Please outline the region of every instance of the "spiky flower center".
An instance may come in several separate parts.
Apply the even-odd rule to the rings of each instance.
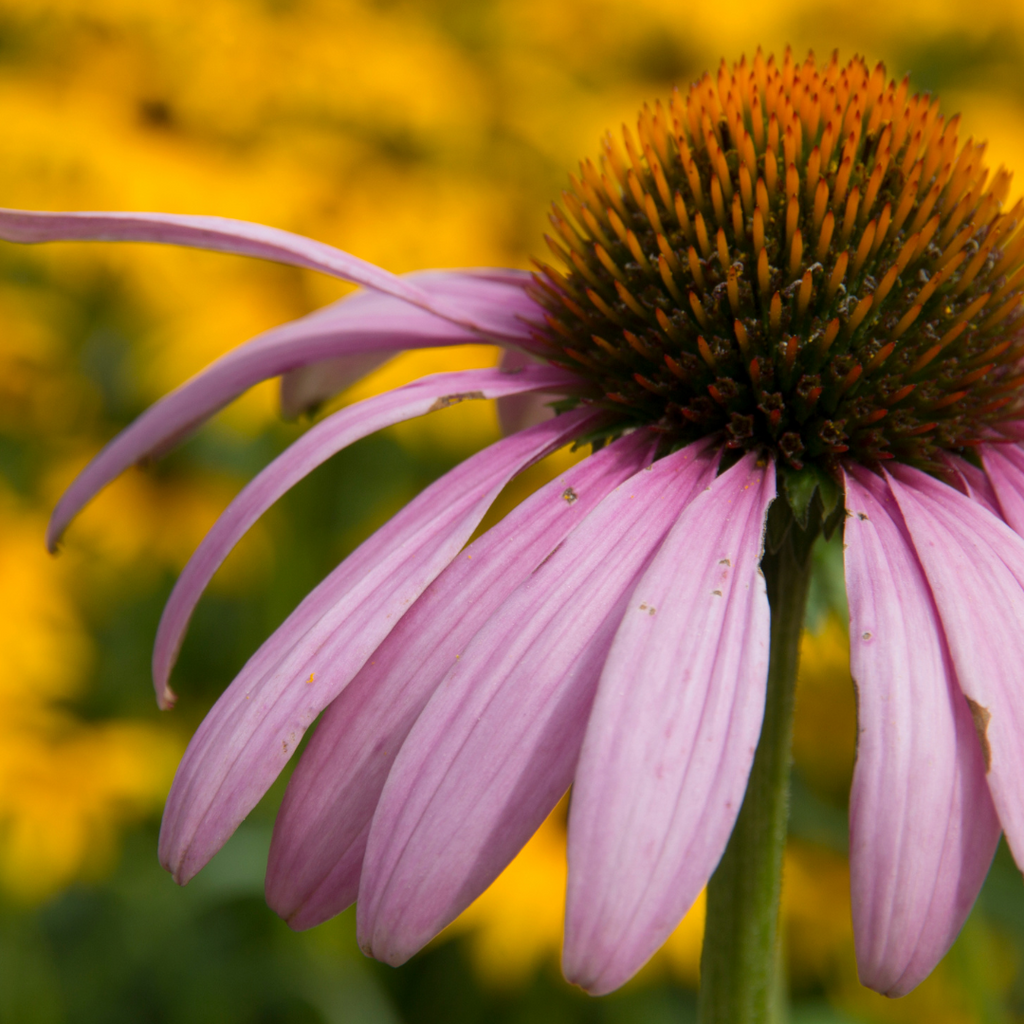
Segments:
[[[943,451],[966,451],[1006,420],[1022,415],[1024,230],[1018,230],[1024,203],[1003,213],[1011,175],[1002,169],[991,178],[983,162],[985,145],[958,141],[959,116],[946,121],[929,95],[908,97],[908,80],[887,82],[881,63],[872,72],[863,60],[795,63],[788,51],[780,64],[759,54],[720,71],[640,113],[636,136],[623,127],[623,147],[608,133],[599,162],[585,161],[551,217],[558,238],[548,240],[567,272],[544,266],[533,287],[548,315],[540,336],[550,359],[579,373],[581,398],[607,408],[615,425],[657,424],[674,446],[719,431],[726,445],[740,450],[766,446],[795,470],[810,462],[830,469],[838,457],[870,462],[894,458],[935,471]]]

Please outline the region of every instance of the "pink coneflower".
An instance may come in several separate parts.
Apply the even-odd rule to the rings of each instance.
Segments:
[[[272,229],[208,217],[2,212],[0,234],[9,240],[108,239],[159,241],[263,257],[335,274],[368,290],[248,342],[156,404],[94,459],[59,502],[50,530],[51,547],[88,498],[131,463],[163,451],[256,381],[281,374],[292,406],[318,400],[359,369],[399,349],[489,340],[526,354],[500,369],[436,375],[343,409],[318,423],[242,491],[193,555],[163,612],[153,660],[158,701],[169,707],[168,677],[195,603],[226,554],[265,509],[314,466],[370,431],[464,400],[547,393],[557,414],[508,436],[438,480],[334,570],[257,651],[201,724],[180,766],[165,812],[159,854],[180,883],[208,862],[275,779],[316,717],[324,714],[291,779],[276,825],[267,878],[268,903],[298,929],[323,921],[358,899],[359,942],[369,954],[398,965],[423,946],[492,882],[572,784],[564,973],[595,994],[619,987],[652,956],[711,878],[701,993],[703,1020],[746,1021],[773,999],[777,907],[797,648],[815,537],[843,529],[860,736],[851,802],[852,897],[859,969],[864,984],[896,996],[922,981],[956,937],[984,879],[1002,827],[1019,864],[1024,864],[1024,540],[1024,468],[1020,312],[1024,275],[1022,204],[1003,214],[1010,175],[987,176],[981,145],[958,143],[958,121],[863,62],[765,61],[760,53],[641,113],[637,132],[604,139],[600,163],[585,162],[552,216],[564,270],[436,272],[397,277],[325,245]],[[499,490],[524,467],[573,440],[594,452],[465,546]]]

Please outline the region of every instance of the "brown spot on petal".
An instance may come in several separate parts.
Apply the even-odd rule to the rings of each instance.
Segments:
[[[467,400],[481,400],[485,398],[483,391],[477,391],[455,393],[440,397],[436,400],[428,410],[428,412],[432,412],[449,407]]]
[[[867,514],[858,511],[857,515],[859,520],[864,521],[868,520]]]
[[[727,558],[722,558],[724,559],[719,560],[718,564],[721,565],[731,566],[731,560]]]
[[[567,487],[561,496],[568,504],[571,504],[578,500],[578,495],[572,487]]]
[[[991,713],[987,708],[967,697],[966,699],[971,712],[975,728],[982,750],[986,774],[991,770],[991,750],[987,735],[987,728],[991,718]]]

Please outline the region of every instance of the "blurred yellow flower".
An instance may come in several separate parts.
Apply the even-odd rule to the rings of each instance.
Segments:
[[[53,722],[47,730],[0,731],[0,883],[7,893],[22,901],[42,900],[78,878],[98,877],[112,866],[119,832],[127,825],[160,809],[182,749],[180,742],[166,729],[131,723],[87,725]]]
[[[165,728],[131,722],[83,723],[60,703],[78,696],[91,660],[92,646],[69,598],[64,567],[47,557],[41,543],[45,523],[38,517],[19,513],[0,491],[0,888],[16,898],[32,902],[46,897],[80,876],[93,875],[110,865],[119,829],[160,807],[182,748],[179,738]]]
[[[852,776],[857,730],[854,688],[849,667],[849,647],[846,625],[829,616],[818,633],[805,632],[801,644],[801,659],[796,695],[797,709],[794,723],[793,756],[805,780],[817,793],[833,799],[841,806],[845,804]]]

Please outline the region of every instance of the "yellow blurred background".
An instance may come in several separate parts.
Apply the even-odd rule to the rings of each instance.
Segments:
[[[782,0],[723,4],[622,0],[0,0],[0,204],[27,208],[149,210],[213,214],[261,221],[332,243],[393,270],[486,265],[526,267],[543,256],[547,208],[580,158],[595,153],[600,133],[632,118],[641,103],[753,49],[862,53],[920,89],[940,89],[946,114],[963,111],[962,134],[988,139],[990,164],[1024,167],[1024,3],[979,4],[964,0]],[[10,254],[0,290],[0,432],[41,452],[36,485],[21,487],[0,446],[0,719],[0,889],[16,903],[41,904],[75,882],[100,878],[115,866],[120,833],[159,810],[193,718],[84,715],[75,703],[92,683],[95,657],[88,604],[124,580],[176,572],[247,474],[211,471],[177,479],[137,470],[107,491],[71,530],[63,556],[53,561],[42,548],[46,516],[61,488],[110,435],[104,393],[87,363],[110,355],[99,342],[76,349],[69,339],[89,336],[80,305],[55,299],[55,280],[73,296],[101,294],[140,340],[118,361],[119,386],[133,399],[127,417],[247,337],[339,297],[346,286],[309,272],[229,257],[146,246],[54,245]],[[997,931],[977,921],[932,978],[909,998],[891,1003],[860,988],[855,976],[843,842],[794,838],[787,853],[784,897],[785,955],[794,990],[820,991],[855,1020],[954,1022],[1011,1019],[993,1007],[1016,979],[1018,964]],[[564,880],[564,811],[556,811],[501,879],[452,929],[468,934],[475,966],[486,985],[515,987],[559,951]],[[795,754],[801,789],[793,801],[844,803],[852,768],[855,725],[844,625],[825,614],[805,639]],[[392,435],[413,454],[440,448],[461,457],[498,437],[494,408],[467,402],[430,425],[396,427]],[[494,349],[478,347],[399,357],[345,399],[427,372],[495,361]],[[703,911],[699,903],[635,986],[665,973],[696,987]],[[257,438],[277,419],[276,387],[268,383],[241,399],[210,428],[228,437]],[[229,594],[262,586],[275,551],[258,527],[215,584]],[[355,531],[362,536],[393,508],[380,506]],[[121,684],[145,692],[148,679],[131,677]]]

